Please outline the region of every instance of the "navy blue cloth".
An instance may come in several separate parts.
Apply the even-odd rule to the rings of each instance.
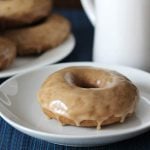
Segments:
[[[87,150],[85,149],[92,150],[150,150],[150,132],[148,132],[137,137],[124,141],[108,145],[96,147],[84,148],[77,148],[73,147],[61,146],[50,143],[30,137],[18,131],[5,122],[1,117],[0,120],[0,150]],[[72,10],[68,11],[61,11],[62,14],[68,18],[69,18],[72,23],[72,30],[76,38],[76,46],[73,52],[66,58],[61,61],[61,62],[82,61],[91,61],[92,59],[92,53],[93,33],[93,28],[83,11],[79,10],[70,11]],[[6,79],[0,79],[0,83],[1,83]]]

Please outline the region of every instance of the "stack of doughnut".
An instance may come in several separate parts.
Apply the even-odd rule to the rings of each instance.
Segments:
[[[58,120],[62,125],[70,125],[86,127],[95,127],[95,126],[99,129],[103,126],[109,125],[120,122],[124,122],[127,118],[133,115],[139,98],[139,93],[137,88],[128,78],[121,74],[117,72],[100,68],[91,67],[87,66],[71,66],[73,67],[68,67],[57,71],[51,74],[45,81],[38,92],[38,96],[39,102],[43,111],[49,118]]]
[[[70,33],[70,22],[64,17],[58,14],[53,13],[51,12],[52,8],[52,1],[50,0],[0,0],[0,70],[5,69],[10,66],[17,56],[28,56],[37,55],[42,53],[57,46],[63,42],[65,40],[66,40]]]

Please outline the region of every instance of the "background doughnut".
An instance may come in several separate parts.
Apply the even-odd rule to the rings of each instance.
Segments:
[[[16,47],[15,43],[14,43],[11,41],[5,38],[1,37],[0,38],[0,70],[6,69],[6,68],[10,66],[15,59],[16,57]]]
[[[29,24],[30,24],[43,18],[44,17],[48,16],[52,7],[52,1],[50,0],[1,0],[0,3],[0,26],[1,30],[7,28],[17,27],[22,25]]]
[[[7,31],[2,35],[10,39],[16,43],[17,45],[17,54],[21,56],[31,55],[34,54],[38,54],[45,51],[49,50],[51,48],[55,47],[60,44],[69,36],[70,32],[70,23],[67,19],[60,15],[56,14],[52,14],[44,21],[36,25],[34,25],[30,27],[24,28]]]

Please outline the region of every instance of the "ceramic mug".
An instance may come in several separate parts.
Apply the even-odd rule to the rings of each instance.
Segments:
[[[130,66],[139,68],[150,71],[150,0],[81,0],[84,9],[92,23],[95,27],[94,48],[93,53],[93,61],[100,62],[112,64],[118,64]]]

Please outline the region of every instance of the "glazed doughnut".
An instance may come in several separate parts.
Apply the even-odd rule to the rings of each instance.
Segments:
[[[53,118],[59,121],[64,125],[70,125],[90,127],[97,126],[98,130],[101,126],[113,124],[119,122],[124,122],[125,119],[133,114],[139,97],[138,90],[134,84],[128,79],[124,76],[114,71],[91,67],[68,67],[51,74],[41,87],[38,93],[38,98],[43,111],[49,118]]]
[[[69,36],[70,30],[70,23],[67,19],[60,15],[54,14],[50,16],[49,17],[49,18],[43,22],[37,25],[31,27],[19,29],[11,30],[3,34],[6,37],[17,43],[17,53],[18,55],[23,56],[37,54],[41,53],[50,49],[51,48],[55,47],[60,44]]]
[[[51,9],[51,0],[0,0],[0,27],[2,28],[15,27],[26,24],[30,24],[43,18],[44,17],[48,16]]]
[[[10,66],[16,57],[16,47],[15,43],[14,43],[11,41],[7,39],[0,37],[0,70],[6,69],[6,68]]]

